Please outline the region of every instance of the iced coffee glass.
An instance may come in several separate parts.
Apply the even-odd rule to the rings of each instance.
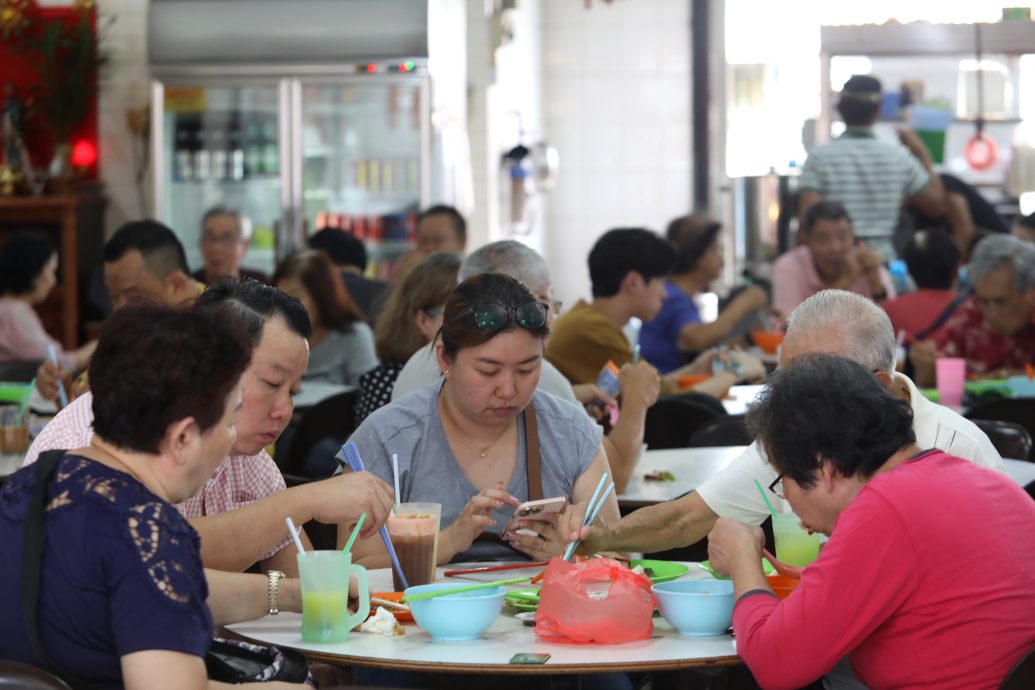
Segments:
[[[435,579],[437,560],[437,548],[440,525],[441,503],[401,503],[396,506],[387,523],[387,528],[403,571],[410,586],[432,583]],[[393,581],[395,591],[404,591],[404,586],[393,568]]]

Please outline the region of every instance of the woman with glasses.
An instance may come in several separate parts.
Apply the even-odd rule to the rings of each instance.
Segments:
[[[714,322],[703,323],[694,299],[720,277],[723,265],[720,224],[703,215],[694,214],[675,219],[668,226],[667,239],[675,245],[677,251],[675,264],[665,283],[666,294],[660,311],[654,319],[643,324],[639,337],[641,356],[665,374],[683,367],[694,355],[723,343],[745,318],[768,306],[769,300],[765,292],[757,286],[746,287],[730,300]]]
[[[361,376],[377,365],[371,328],[364,322],[364,316],[350,298],[331,260],[325,252],[317,250],[301,250],[285,259],[277,268],[272,281],[279,290],[301,302],[309,314],[313,332],[309,340],[310,354],[305,380],[357,386]]]
[[[738,652],[763,688],[803,688],[831,670],[840,658],[850,655],[852,669],[867,688],[998,688],[1008,672],[1035,644],[1035,541],[1035,504],[1015,482],[1001,474],[935,448],[918,446],[910,404],[893,396],[866,367],[834,355],[803,355],[777,371],[748,413],[748,425],[780,478],[769,486],[788,501],[805,526],[830,537],[816,561],[804,569],[800,583],[782,603],[772,592],[761,566],[763,537],[760,528],[722,517],[708,536],[711,566],[732,577],[736,601],[733,616]]]
[[[535,498],[567,497],[573,505],[587,502],[602,475],[609,472],[606,456],[601,447],[602,430],[576,405],[536,389],[548,330],[547,309],[521,283],[504,274],[479,274],[461,283],[447,299],[434,353],[444,376],[438,381],[372,413],[352,436],[369,471],[392,483],[392,454],[398,457],[400,501],[442,503],[438,561],[528,557],[541,561],[564,552],[569,520],[579,519],[584,511],[568,509],[554,524],[530,523],[528,535],[510,534],[504,542],[499,535],[518,503]],[[379,538],[357,543],[353,552],[369,567],[387,566],[389,561]],[[612,494],[599,517],[605,521],[618,519],[617,502]]]
[[[375,329],[375,352],[381,364],[360,377],[360,395],[356,405],[356,425],[361,424],[370,413],[390,402],[394,384],[403,367],[413,354],[434,338],[442,324],[442,315],[446,298],[456,286],[461,260],[458,255],[444,252],[430,255],[408,272],[393,289],[385,303]]]

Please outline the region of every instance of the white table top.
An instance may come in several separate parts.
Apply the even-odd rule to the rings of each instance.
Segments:
[[[294,398],[294,408],[299,409],[313,406],[332,396],[351,391],[356,390],[355,386],[322,382],[307,381],[303,381],[299,393]]]
[[[23,453],[0,453],[0,478],[4,478],[12,474],[21,467],[25,454]]]
[[[749,405],[764,387],[761,383],[756,385],[739,385],[731,387],[726,397],[721,401],[728,414],[733,415],[739,415],[746,414]]]
[[[1031,483],[1035,482],[1035,463],[1022,460],[1010,459],[1004,459],[1006,474],[1009,476],[1023,488],[1026,488]]]
[[[655,450],[649,450],[641,457],[625,490],[618,498],[620,505],[637,506],[648,505],[675,499],[694,490],[714,474],[727,466],[731,461],[745,450],[745,446],[730,446]],[[657,471],[667,471],[676,476],[674,481],[644,480],[645,474]]]
[[[282,614],[228,627],[239,635],[266,643],[299,649],[311,656],[341,663],[419,670],[525,674],[603,672],[628,670],[667,669],[711,665],[727,665],[739,663],[733,638],[729,634],[712,637],[681,637],[659,616],[654,617],[654,632],[650,640],[618,645],[570,645],[545,642],[536,637],[534,630],[515,618],[512,610],[505,606],[501,615],[480,640],[465,642],[435,642],[414,623],[406,623],[404,636],[392,637],[352,631],[346,642],[320,644],[303,642],[301,638],[301,615]],[[486,581],[537,574],[542,568],[531,568],[443,579],[439,567],[439,579],[450,581]],[[517,652],[545,652],[551,655],[549,661],[542,666],[510,665],[508,660]],[[391,570],[380,569],[369,572],[371,591],[391,591]],[[707,579],[711,576],[691,564],[687,579]],[[464,566],[453,564],[448,568],[459,568]]]

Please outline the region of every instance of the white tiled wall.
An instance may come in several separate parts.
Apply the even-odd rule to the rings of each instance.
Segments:
[[[555,291],[566,304],[591,294],[586,259],[593,242],[608,229],[621,226],[644,226],[662,232],[669,219],[688,211],[691,203],[690,80],[690,0],[667,0],[594,2],[588,10],[580,0],[551,0],[541,3],[543,112],[545,136],[559,149],[561,164],[558,186],[548,198],[545,253],[553,271]]]
[[[134,178],[138,159],[134,159],[134,143],[126,123],[126,109],[145,107],[149,102],[146,28],[148,0],[100,0],[97,4],[102,25],[107,17],[115,16],[115,21],[107,25],[102,34],[102,45],[111,57],[102,81],[99,103],[99,162],[101,175],[109,201],[105,226],[107,237],[124,222],[147,216],[151,212],[141,207]],[[145,200],[148,205],[150,196],[145,186]],[[139,156],[142,143],[136,142],[136,149]]]

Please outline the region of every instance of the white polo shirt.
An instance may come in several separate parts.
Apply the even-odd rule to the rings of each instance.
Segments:
[[[907,387],[914,418],[914,429],[917,445],[924,449],[937,448],[947,453],[1005,473],[1005,467],[1000,456],[988,438],[974,423],[948,408],[931,402],[920,392],[909,378],[901,374],[895,374],[895,381]],[[754,484],[755,478],[765,488],[776,479],[777,473],[766,459],[757,440],[726,467],[697,488],[697,492],[711,510],[721,517],[732,518],[746,523],[761,524],[769,515],[766,505]]]

